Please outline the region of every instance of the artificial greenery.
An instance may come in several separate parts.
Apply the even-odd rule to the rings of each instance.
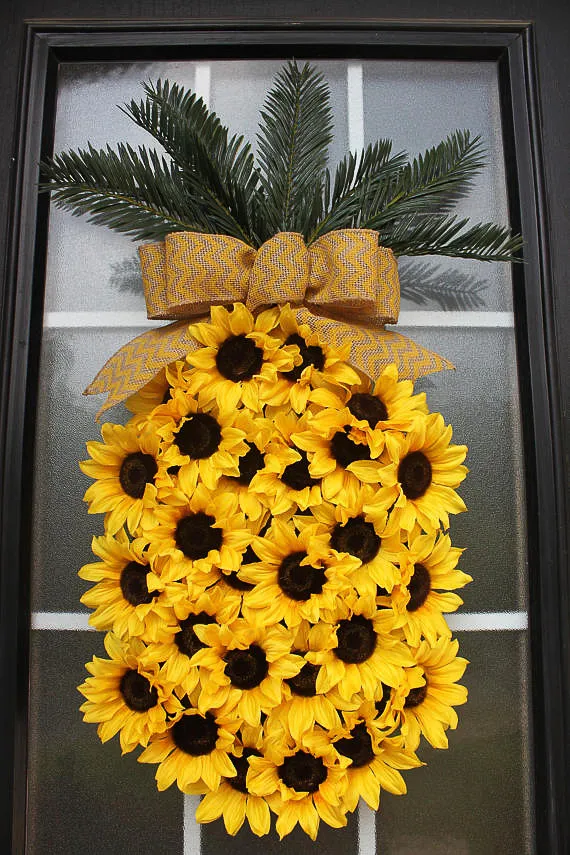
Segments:
[[[449,213],[457,201],[469,191],[474,177],[485,166],[481,139],[459,130],[409,163],[406,153],[392,154],[392,142],[383,139],[366,147],[360,155],[348,154],[332,173],[327,166],[328,148],[332,138],[332,116],[329,91],[322,75],[308,64],[301,68],[292,60],[281,70],[261,112],[257,165],[250,146],[241,136],[232,135],[200,97],[166,81],[143,83],[145,99],[125,105],[122,110],[161,145],[167,157],[141,145],[137,150],[126,144],[100,150],[91,147],[61,153],[42,163],[42,188],[51,191],[55,205],[141,240],[160,240],[170,232],[191,231],[232,235],[257,248],[277,231],[301,232],[309,243],[331,230],[342,228],[367,228],[379,231],[379,243],[394,250],[396,255],[446,255],[490,261],[514,261],[523,241],[507,228],[491,223],[472,224]]]

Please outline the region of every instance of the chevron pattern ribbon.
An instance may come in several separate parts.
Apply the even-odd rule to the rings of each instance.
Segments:
[[[326,341],[335,345],[351,343],[350,361],[357,369],[374,378],[387,363],[395,362],[401,379],[412,379],[453,366],[450,362],[401,335],[385,329],[384,325],[397,323],[399,313],[400,290],[396,259],[392,251],[378,245],[378,232],[365,229],[343,229],[330,232],[307,246],[301,234],[287,232],[277,233],[257,250],[232,236],[181,232],[168,235],[163,243],[147,244],[139,248],[147,312],[150,319],[168,319],[176,322],[146,332],[121,347],[106,363],[83,394],[107,393],[107,398],[98,415],[130,396],[152,379],[165,366],[201,346],[188,333],[187,320],[204,320],[212,306],[243,302],[254,312],[275,304],[291,304],[300,323],[306,323]]]

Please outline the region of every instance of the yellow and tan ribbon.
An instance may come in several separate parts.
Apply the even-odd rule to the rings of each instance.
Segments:
[[[396,363],[400,378],[414,380],[421,376],[452,367],[450,362],[401,335],[385,329],[385,324],[396,324],[399,314],[400,290],[396,260],[392,250],[378,246],[378,232],[364,229],[344,229],[330,232],[307,246],[301,234],[286,232],[275,234],[257,250],[231,236],[181,232],[168,235],[163,243],[142,245],[139,249],[148,319],[168,319],[176,322],[146,332],[121,347],[106,363],[84,394],[107,393],[108,397],[98,415],[130,396],[152,379],[163,367],[201,346],[188,332],[188,321],[206,320],[212,305],[228,305],[243,301],[253,313],[273,304],[291,304],[299,323],[306,323],[327,342],[337,346],[351,342],[350,361],[357,368],[374,379],[388,363]]]

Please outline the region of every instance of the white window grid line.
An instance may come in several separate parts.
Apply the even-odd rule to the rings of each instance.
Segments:
[[[362,63],[358,62],[349,62],[347,70],[347,111],[348,133],[348,146],[350,151],[354,154],[359,154],[364,147],[364,107],[363,84],[363,70]]]
[[[503,612],[469,612],[447,615],[446,619],[451,631],[468,631],[472,632],[487,631],[513,631],[526,630],[528,626],[528,616],[526,611],[507,611]],[[34,611],[31,617],[31,630],[50,631],[96,631],[88,624],[89,612],[58,612]]]
[[[359,855],[376,855],[376,813],[361,799],[358,806],[357,811],[358,847],[358,851]]]
[[[183,810],[183,855],[198,855],[201,851],[201,824],[197,823],[195,817],[195,813],[200,801],[200,797],[195,795],[184,795]]]
[[[480,328],[514,328],[514,316],[512,312],[480,311],[420,311],[401,311],[399,317],[398,330],[405,327]],[[44,313],[44,328],[55,329],[84,329],[95,328],[99,329],[122,328],[155,328],[165,323],[161,321],[148,320],[145,311],[91,312],[76,312],[57,311]]]

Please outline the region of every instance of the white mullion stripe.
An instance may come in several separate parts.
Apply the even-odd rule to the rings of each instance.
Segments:
[[[515,612],[489,612],[452,614],[447,616],[449,627],[454,631],[486,631],[525,630],[528,626],[528,617],[526,612],[522,611]],[[32,617],[31,629],[42,630],[94,630],[88,623],[89,614],[81,612],[33,612]]]
[[[399,313],[398,326],[429,327],[477,327],[508,328],[514,326],[514,316],[512,312],[479,311],[403,311]]]
[[[524,630],[528,628],[528,616],[526,612],[522,611],[516,612],[503,612],[463,613],[447,615],[446,620],[451,630],[456,631],[471,631]]]
[[[208,108],[210,104],[211,90],[211,65],[207,62],[197,62],[195,67],[194,92],[203,99],[203,100]]]
[[[402,311],[399,318],[399,327],[441,327],[508,328],[514,326],[513,312],[486,312]],[[164,323],[163,321],[148,320],[145,311],[101,312],[61,312],[47,312],[44,317],[44,328],[55,328],[153,328]]]
[[[376,812],[371,810],[366,803],[361,800],[359,804],[357,812],[358,832],[358,855],[376,855]]]
[[[363,91],[363,72],[362,63],[358,62],[349,62],[347,70],[347,90],[348,142],[349,150],[353,153],[359,153],[364,147],[364,114]]]
[[[89,613],[33,612],[31,622],[31,628],[35,630],[89,630],[94,631],[94,628],[88,624]]]
[[[107,328],[120,327],[124,328],[135,327],[155,327],[165,322],[151,320],[147,318],[146,312],[140,311],[104,312],[47,312],[44,317],[44,328]]]
[[[199,855],[201,848],[201,825],[195,821],[195,812],[200,800],[199,796],[185,795],[184,800],[183,829],[183,855]]]

